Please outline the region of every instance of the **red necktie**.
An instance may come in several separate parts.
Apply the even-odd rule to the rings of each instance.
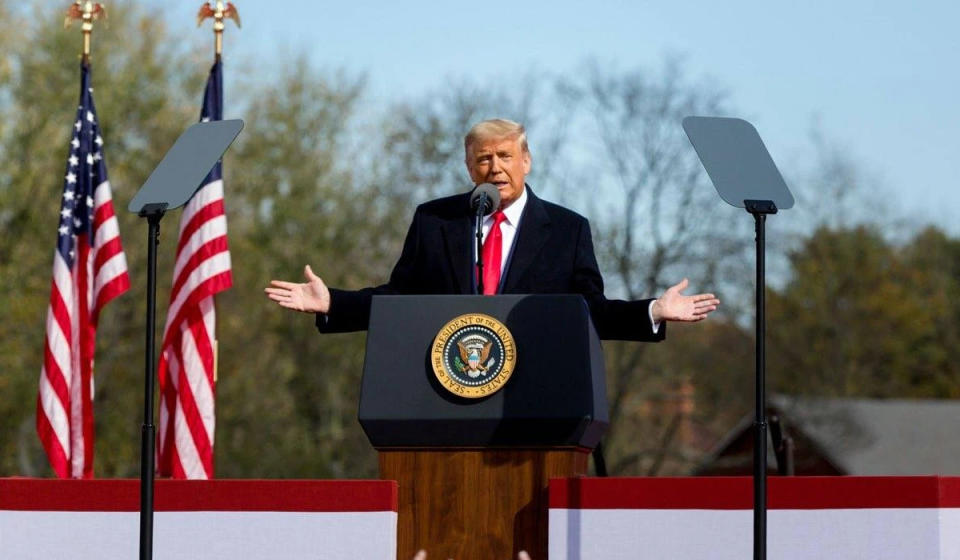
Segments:
[[[501,275],[501,266],[503,237],[500,226],[505,219],[505,215],[499,210],[493,214],[493,223],[490,230],[487,235],[482,248],[483,272],[483,295],[490,295],[496,294],[499,286]]]

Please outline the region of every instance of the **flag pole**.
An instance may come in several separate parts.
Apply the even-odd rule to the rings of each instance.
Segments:
[[[158,208],[148,211],[145,207],[143,215],[149,220],[148,240],[148,292],[145,369],[144,421],[141,432],[140,493],[139,560],[151,560],[153,555],[154,485],[155,434],[153,401],[155,369],[155,302],[156,280],[156,250],[159,240],[159,226],[166,204]],[[68,8],[64,24],[66,29],[75,20],[80,20],[83,37],[82,63],[86,68],[90,61],[91,35],[94,21],[107,17],[106,9],[102,4],[86,0],[77,0]]]
[[[64,28],[69,28],[74,19],[81,21],[81,28],[83,39],[82,61],[85,65],[89,63],[90,55],[91,35],[94,21],[101,18],[107,18],[106,10],[103,4],[89,1],[77,0],[68,8],[64,23]]]
[[[158,380],[161,393],[159,423],[163,429],[159,438],[157,475],[196,479],[213,478],[214,418],[216,385],[219,363],[215,327],[208,330],[197,318],[215,325],[216,309],[215,295],[231,286],[232,280],[226,234],[221,165],[217,162],[187,201],[180,219],[182,234],[186,225],[195,219],[200,226],[198,237],[211,252],[196,252],[194,245],[178,243],[177,260],[183,258],[197,266],[180,271],[186,280],[171,293],[171,301],[186,294],[188,303],[167,318],[158,368]],[[232,3],[219,1],[202,3],[197,14],[198,27],[208,18],[214,20],[215,60],[205,87],[200,122],[222,121],[222,36],[225,18],[232,18],[239,26],[239,15]],[[194,394],[189,398],[197,404],[189,410],[178,410],[176,403],[184,392]],[[194,422],[204,428],[196,431],[184,430],[183,426]],[[196,346],[197,352],[184,355],[186,345]],[[171,374],[188,381],[171,382]],[[194,389],[202,391],[202,398],[196,399]],[[175,418],[185,418],[187,422],[177,422]],[[199,266],[209,262],[215,266]]]
[[[233,3],[216,0],[213,6],[208,2],[204,2],[201,6],[197,16],[197,26],[200,27],[205,20],[211,17],[214,21],[213,28],[215,41],[214,45],[215,63],[221,62],[223,43],[223,32],[225,28],[224,19],[229,18],[233,20],[239,29],[241,26],[241,22],[237,8]],[[213,378],[215,385],[218,380],[219,352],[218,339],[214,338],[213,343]]]
[[[155,369],[155,299],[156,283],[156,250],[159,240],[159,223],[166,205],[160,208],[143,214],[148,219],[150,226],[148,232],[148,294],[145,364],[144,418],[141,433],[139,554],[140,560],[151,560],[153,555],[154,485],[155,434],[153,401]],[[106,9],[102,4],[89,1],[77,0],[68,9],[64,27],[68,27],[73,20],[80,20],[83,37],[83,47],[82,60],[85,66],[89,64],[91,36],[94,21],[101,18],[106,18]]]
[[[99,315],[105,305],[129,289],[129,276],[116,222],[106,165],[103,156],[103,142],[94,104],[89,72],[90,34],[94,21],[105,14],[100,4],[75,2],[66,10],[65,29],[75,20],[83,21],[84,50],[80,76],[80,92],[63,179],[63,188],[53,261],[50,303],[47,308],[46,334],[37,405],[36,428],[51,466],[59,478],[92,478],[95,440],[93,412],[95,339]]]

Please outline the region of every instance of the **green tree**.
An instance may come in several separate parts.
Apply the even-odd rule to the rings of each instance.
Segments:
[[[298,279],[307,262],[334,285],[359,288],[386,274],[387,253],[397,248],[381,233],[393,218],[379,202],[374,186],[353,166],[358,156],[350,149],[351,129],[362,86],[359,80],[342,77],[323,80],[301,58],[282,71],[277,83],[258,87],[246,112],[247,128],[226,171],[230,236],[234,267],[234,288],[220,298],[220,365],[217,460],[219,476],[320,477],[369,476],[375,474],[375,456],[359,430],[356,413],[364,338],[362,334],[320,337],[313,328],[313,317],[285,311],[268,302],[262,291],[272,278]]]
[[[885,240],[877,228],[860,226],[850,229],[819,228],[800,248],[790,254],[791,276],[783,290],[770,290],[769,324],[776,326],[768,331],[771,382],[776,390],[791,393],[837,396],[898,397],[956,397],[958,375],[956,366],[957,306],[953,297],[957,292],[958,243],[934,228],[921,232],[901,248]]]
[[[905,383],[916,388],[917,396],[944,398],[960,398],[960,239],[948,237],[943,231],[933,227],[928,227],[916,234],[904,249],[904,262],[907,269],[909,290],[919,298],[929,323],[924,325],[923,334],[912,352],[918,365],[906,373]]]
[[[227,94],[227,117],[242,116],[247,128],[225,158],[226,203],[235,287],[218,297],[219,368],[216,445],[217,477],[372,477],[377,462],[356,420],[364,334],[317,336],[310,317],[283,311],[268,302],[261,292],[271,278],[296,279],[307,262],[332,286],[356,288],[383,282],[397,256],[413,205],[468,188],[461,137],[472,122],[500,115],[527,124],[534,160],[530,183],[538,193],[580,209],[591,218],[597,251],[612,296],[652,297],[684,275],[696,286],[721,292],[727,314],[695,326],[672,326],[666,345],[605,344],[613,423],[607,443],[611,469],[616,474],[676,474],[688,471],[708,445],[749,408],[752,394],[753,338],[734,302],[751,302],[752,257],[749,218],[722,210],[678,124],[682,115],[723,112],[723,96],[713,85],[691,82],[676,62],[655,73],[590,64],[575,79],[534,73],[519,87],[495,88],[462,79],[441,90],[392,104],[379,120],[364,97],[364,80],[341,72],[319,72],[302,58],[282,62]],[[813,218],[823,225],[788,253],[782,287],[769,290],[769,386],[778,391],[824,395],[959,397],[960,242],[931,227],[895,245],[875,226],[850,227],[845,212]],[[37,0],[24,7],[0,0],[0,317],[0,475],[50,475],[33,426],[56,218],[78,85],[79,30],[62,30],[62,14]],[[135,476],[138,471],[142,395],[146,227],[123,208],[178,134],[197,119],[204,77],[211,60],[203,33],[187,43],[133,1],[111,5],[110,25],[94,30],[93,77],[110,175],[133,285],[131,291],[106,307],[99,332],[96,370],[97,476]],[[849,201],[860,183],[855,165],[821,140],[812,182]],[[163,222],[158,288],[160,325],[166,308],[179,212],[172,212]],[[227,74],[241,72],[227,57]]]
[[[307,261],[342,286],[360,286],[383,276],[397,237],[378,234],[399,227],[378,196],[383,191],[358,162],[354,113],[363,87],[359,79],[319,74],[301,59],[277,65],[275,79],[256,83],[235,94],[228,92],[227,117],[241,106],[247,130],[225,159],[226,204],[234,268],[234,288],[218,298],[220,347],[216,453],[218,476],[362,476],[374,473],[374,458],[354,418],[364,336],[317,337],[308,318],[278,311],[261,293],[270,278],[296,275]],[[62,14],[39,2],[11,11],[2,3],[3,44],[16,38],[31,49],[4,49],[0,98],[0,148],[4,161],[0,174],[0,328],[0,414],[0,474],[51,475],[34,429],[34,412],[41,361],[55,226],[71,124],[78,92],[80,31],[62,29]],[[97,476],[135,476],[139,470],[139,445],[142,408],[146,230],[143,222],[123,209],[178,134],[198,118],[203,81],[211,60],[204,46],[174,37],[138,3],[112,4],[109,27],[97,26],[93,39],[93,80],[113,191],[133,287],[104,310],[99,331],[95,377],[96,467]],[[163,220],[159,253],[158,328],[163,328],[179,214],[176,210]]]
[[[621,71],[592,61],[577,78],[564,81],[563,89],[574,102],[577,129],[584,132],[578,142],[590,159],[572,184],[592,184],[594,190],[572,193],[588,197],[598,258],[605,273],[608,294],[634,300],[657,296],[684,277],[691,278],[691,291],[716,291],[742,284],[744,251],[749,239],[746,229],[729,220],[733,210],[721,205],[679,123],[687,115],[726,113],[725,95],[717,87],[690,79],[677,59],[668,58],[657,72],[642,67]],[[700,397],[700,384],[735,379],[739,369],[720,369],[720,362],[700,362],[701,371],[684,355],[693,345],[711,341],[699,324],[687,329],[670,327],[667,341],[659,345],[613,342],[605,344],[611,425],[605,440],[611,474],[654,474],[682,472],[689,464],[691,442],[674,442],[678,432],[670,414],[651,413],[650,403],[662,400],[684,383],[693,383],[697,389],[696,415],[703,426],[713,423],[712,417],[724,411],[719,402]],[[736,299],[721,297],[726,316],[736,316]],[[724,328],[736,331],[736,324],[715,316]],[[678,452],[688,460],[664,461],[669,454]],[[739,225],[750,225],[746,218]]]
[[[569,138],[565,115],[570,102],[557,92],[556,77],[532,73],[524,78],[519,86],[507,87],[482,84],[467,80],[455,80],[440,91],[430,92],[412,100],[397,102],[389,108],[378,153],[384,155],[376,169],[393,183],[393,192],[410,211],[417,204],[438,197],[463,192],[473,186],[465,169],[463,137],[473,124],[488,118],[506,118],[525,124],[534,162],[528,181],[538,194],[550,193],[559,194],[563,171],[559,163]]]
[[[0,120],[8,124],[0,137],[4,162],[0,179],[0,298],[4,320],[0,328],[0,412],[6,420],[0,426],[0,473],[35,475],[50,473],[34,430],[34,410],[42,356],[44,327],[58,208],[71,125],[79,92],[79,29],[63,30],[63,14],[43,2],[10,10],[3,23],[15,29],[16,41],[31,48],[5,48],[2,67],[9,78],[0,84]],[[196,116],[186,95],[198,89],[202,73],[192,46],[169,38],[163,26],[132,5],[111,6],[111,27],[98,26],[94,32],[92,58],[94,87],[110,177],[131,273],[133,289],[107,307],[102,317],[97,346],[95,413],[98,443],[96,469],[101,476],[132,475],[137,472],[140,398],[133,397],[142,377],[142,305],[144,289],[144,244],[134,241],[142,225],[122,209],[181,129]]]

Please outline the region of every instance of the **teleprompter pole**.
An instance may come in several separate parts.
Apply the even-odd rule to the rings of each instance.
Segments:
[[[767,435],[765,383],[765,222],[767,214],[775,214],[778,207],[770,200],[744,200],[746,210],[754,216],[756,235],[756,361],[754,443],[753,471],[754,507],[754,549],[753,560],[766,560],[767,510]]]
[[[683,119],[683,126],[703,165],[721,198],[732,206],[744,209],[754,217],[756,230],[756,366],[753,474],[754,509],[754,560],[766,560],[767,439],[768,427],[766,419],[765,366],[765,216],[794,207],[794,198],[755,128],[748,122],[740,118],[689,116]]]
[[[166,211],[178,208],[183,205],[194,195],[200,184],[242,129],[244,123],[239,120],[202,122],[192,125],[179,137],[128,205],[128,210],[148,220],[148,270],[144,382],[144,415],[141,438],[141,457],[140,560],[150,560],[152,556],[155,439],[154,412],[154,382],[156,374],[156,273],[160,222]]]
[[[156,280],[160,222],[166,211],[178,208],[186,203],[195,193],[202,180],[210,171],[242,129],[244,123],[239,120],[199,122],[182,133],[128,205],[128,210],[148,220],[148,270],[144,382],[144,414],[141,438],[141,457],[140,560],[152,559],[153,523],[153,506],[155,467],[154,385],[156,374]]]
[[[167,207],[166,203],[145,205],[139,215],[148,219],[148,260],[145,361],[144,420],[142,427],[141,441],[140,498],[140,560],[152,560],[154,478],[155,428],[153,422],[154,379],[156,374],[155,343],[157,248],[159,244],[159,231],[160,222]]]

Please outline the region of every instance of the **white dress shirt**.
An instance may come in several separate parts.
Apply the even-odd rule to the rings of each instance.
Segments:
[[[500,225],[502,236],[501,265],[501,282],[505,275],[507,263],[511,254],[524,209],[528,198],[526,188],[524,188],[519,198],[502,211],[506,219]],[[484,217],[482,224],[482,231],[483,241],[485,242],[488,234],[491,229],[494,222],[493,213]]]

